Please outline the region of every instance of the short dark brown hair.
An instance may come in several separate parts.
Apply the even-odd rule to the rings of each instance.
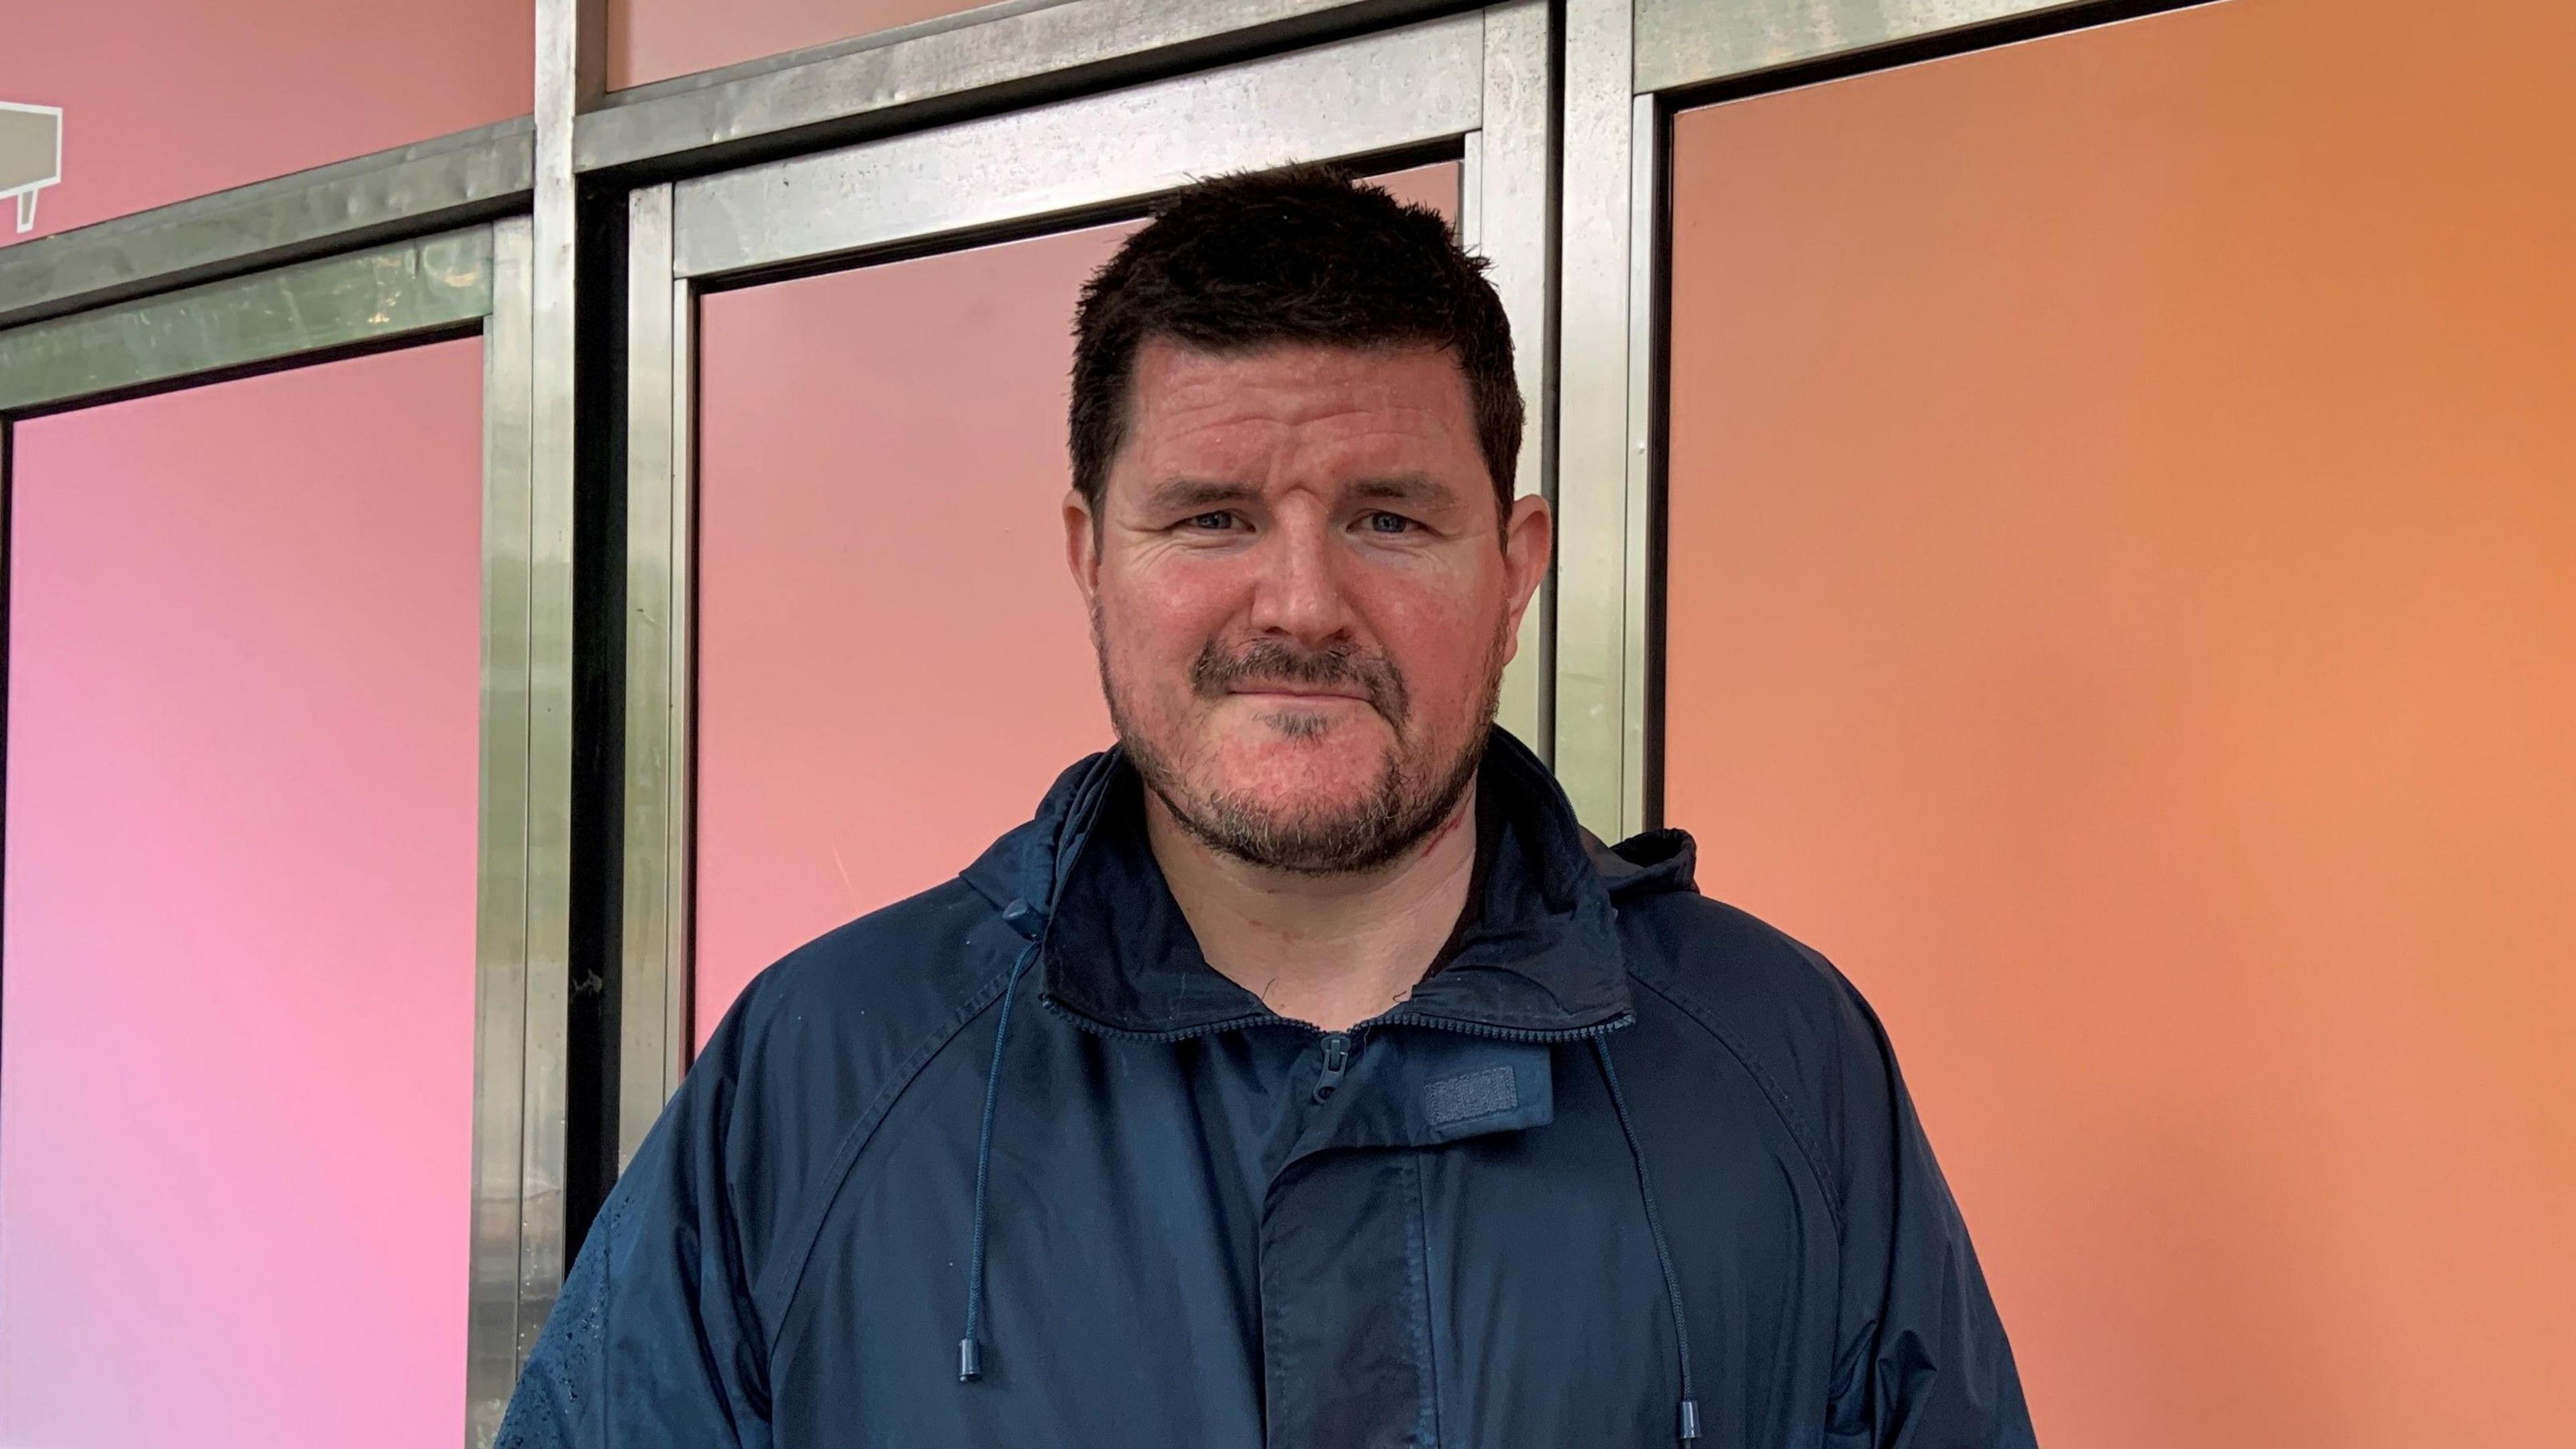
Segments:
[[[1224,354],[1286,343],[1445,350],[1457,359],[1466,381],[1479,444],[1495,488],[1500,518],[1508,519],[1524,422],[1507,317],[1480,259],[1463,252],[1444,217],[1329,166],[1303,166],[1205,179],[1172,196],[1088,281],[1077,307],[1069,437],[1073,482],[1097,514],[1111,460],[1123,443],[1130,381],[1138,348],[1154,337]]]

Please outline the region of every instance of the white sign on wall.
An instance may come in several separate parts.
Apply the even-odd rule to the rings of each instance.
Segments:
[[[38,193],[61,180],[62,114],[61,108],[0,101],[0,199],[16,198],[16,231],[27,232],[34,226]]]

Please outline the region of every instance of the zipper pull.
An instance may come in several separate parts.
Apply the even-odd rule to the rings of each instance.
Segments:
[[[1351,1041],[1346,1033],[1334,1032],[1322,1036],[1321,1043],[1323,1068],[1313,1090],[1312,1101],[1318,1104],[1325,1102],[1334,1094],[1347,1068]]]

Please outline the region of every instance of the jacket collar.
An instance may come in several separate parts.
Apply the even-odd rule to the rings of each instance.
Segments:
[[[1562,792],[1534,755],[1508,732],[1494,728],[1479,774],[1480,851],[1486,851],[1480,906],[1447,963],[1379,1022],[1411,1023],[1533,1039],[1588,1034],[1628,1017],[1630,1004],[1612,897],[1614,871],[1620,895],[1639,886],[1688,888],[1690,843],[1641,838],[1645,853],[1609,852],[1578,825]],[[1146,843],[1141,780],[1119,748],[1077,762],[1060,777],[1031,822],[999,840],[964,876],[997,905],[1044,902],[1039,966],[1045,1001],[1078,1024],[1112,1035],[1167,1039],[1284,1020],[1207,964]]]

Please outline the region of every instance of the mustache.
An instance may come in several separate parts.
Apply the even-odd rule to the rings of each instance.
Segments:
[[[1358,688],[1380,715],[1400,726],[1409,714],[1409,694],[1401,673],[1383,653],[1365,653],[1343,644],[1302,651],[1278,639],[1257,639],[1229,652],[1212,640],[1205,644],[1190,668],[1192,689],[1203,699],[1219,698],[1241,683],[1252,682]]]

